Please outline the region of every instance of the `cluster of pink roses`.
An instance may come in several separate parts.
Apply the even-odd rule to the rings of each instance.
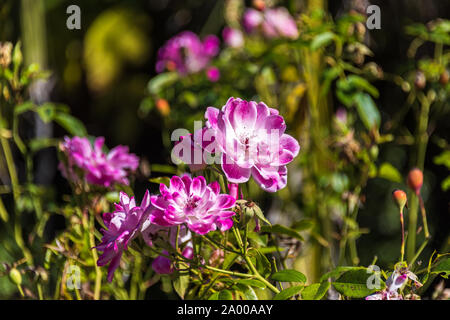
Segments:
[[[235,203],[235,198],[227,194],[221,194],[219,184],[215,182],[208,184],[203,176],[192,178],[188,174],[181,177],[172,176],[169,187],[163,184],[160,185],[160,194],[151,196],[147,191],[139,207],[134,200],[124,193],[120,193],[120,203],[116,205],[116,210],[112,213],[105,213],[103,219],[107,230],[102,229],[102,242],[97,246],[98,250],[103,252],[96,263],[100,266],[110,263],[108,270],[108,280],[111,281],[115,270],[119,264],[123,251],[127,249],[129,242],[140,234],[148,245],[152,246],[154,239],[161,237],[161,233],[167,233],[169,229],[181,226],[182,231],[179,237],[184,238],[190,234],[184,225],[191,231],[201,235],[217,229],[224,231],[232,227],[233,223],[231,218],[235,213],[231,211]],[[171,273],[172,269],[168,257],[160,256],[152,262],[155,271],[161,273]],[[193,253],[192,245],[187,244],[181,254],[191,260]],[[174,246],[176,239],[171,238],[168,242]],[[173,236],[176,232],[170,232]]]
[[[208,184],[203,176],[192,177],[188,174],[172,177],[168,186],[161,184],[159,195],[152,195],[147,191],[140,205],[136,204],[135,199],[122,192],[113,212],[104,214],[103,219],[106,229],[102,229],[101,243],[95,248],[102,252],[97,262],[98,266],[108,265],[108,280],[112,281],[114,272],[119,265],[123,253],[137,236],[141,236],[147,245],[152,246],[158,238],[174,247],[180,243],[181,253],[186,259],[192,259],[194,252],[191,240],[191,232],[201,235],[217,230],[226,231],[233,226],[234,205],[238,197],[238,184],[247,182],[252,177],[265,191],[274,192],[287,186],[287,166],[297,155],[300,148],[296,139],[285,133],[286,124],[276,109],[270,108],[262,102],[248,101],[231,97],[221,109],[210,107],[205,112],[206,126],[192,135],[184,136],[177,145],[183,149],[179,156],[194,171],[204,169],[207,165],[204,158],[206,154],[218,158],[223,172],[229,183],[230,194],[221,193],[219,183],[215,181]],[[66,137],[61,147],[68,160],[60,163],[60,169],[65,177],[74,181],[82,179],[91,184],[109,187],[116,183],[128,185],[127,174],[138,167],[139,159],[124,146],[117,146],[108,153],[103,152],[104,137],[97,138],[92,146],[87,138]],[[211,66],[211,59],[218,54],[220,42],[216,36],[210,35],[201,40],[197,35],[189,31],[184,31],[171,39],[158,51],[156,72],[174,71],[183,76],[205,70],[210,81],[217,81],[220,77],[219,69]],[[259,29],[265,37],[279,37],[296,38],[298,34],[295,22],[284,7],[259,11],[248,9],[244,15],[243,26],[248,33],[256,33]],[[152,262],[152,268],[159,273],[173,273],[173,268],[168,251],[164,251]],[[223,39],[228,46],[236,48],[243,46],[244,39],[241,31],[227,27],[223,31]]]
[[[251,175],[265,191],[274,192],[286,186],[287,170],[286,165],[296,157],[300,148],[296,139],[285,133],[286,126],[283,118],[276,109],[270,108],[261,102],[247,101],[237,98],[230,98],[221,110],[209,106],[205,114],[207,120],[206,127],[189,136],[185,136],[180,143],[192,154],[196,151],[207,151],[217,154],[221,160],[222,169],[230,184],[230,195],[220,193],[220,187],[217,181],[208,184],[204,176],[192,177],[186,174],[180,177],[174,175],[170,181],[170,185],[160,184],[160,194],[151,196],[147,192],[140,206],[136,205],[135,200],[122,193],[115,212],[104,214],[104,220],[107,230],[102,230],[103,234],[102,243],[96,248],[103,252],[98,261],[99,266],[109,263],[108,278],[110,282],[122,254],[131,240],[140,234],[148,245],[153,245],[153,240],[169,229],[179,226],[201,235],[217,230],[226,231],[233,226],[232,216],[236,213],[232,210],[238,197],[237,184],[247,182]],[[168,258],[160,255],[153,263],[154,270],[161,273],[171,273],[173,269]],[[191,246],[186,245],[181,254],[191,260],[193,252]],[[211,144],[195,143],[196,138],[203,138],[209,133]],[[188,163],[194,158],[187,156]],[[169,242],[173,244],[175,240],[170,238]],[[81,162],[89,160],[79,158]]]

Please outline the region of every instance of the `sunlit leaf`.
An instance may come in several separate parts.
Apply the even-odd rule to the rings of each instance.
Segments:
[[[282,291],[274,296],[273,300],[286,300],[299,293],[304,287],[305,286],[292,286]]]
[[[303,291],[301,293],[302,299],[307,300],[318,300],[322,299],[327,292],[331,285],[331,283],[327,281],[323,281],[325,282],[318,283],[314,283],[310,285],[305,287]]]

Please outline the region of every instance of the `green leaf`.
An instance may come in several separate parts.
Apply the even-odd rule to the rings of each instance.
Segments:
[[[171,185],[170,184],[170,179],[171,178],[163,176],[165,177],[158,177],[149,179],[149,183],[150,182],[154,183],[159,184],[163,183],[164,184],[167,186]]]
[[[32,152],[36,152],[42,149],[50,147],[56,147],[58,144],[58,139],[50,138],[36,138],[38,139],[34,139],[30,140],[29,145],[30,149]]]
[[[314,221],[311,219],[304,219],[296,222],[292,225],[292,229],[293,229],[299,232],[300,231],[311,229],[314,225]]]
[[[391,181],[401,183],[402,181],[402,176],[396,168],[389,163],[387,162],[383,162],[385,163],[382,163],[378,170],[378,176],[379,178],[383,178]]]
[[[344,296],[352,298],[363,298],[380,290],[385,287],[385,285],[381,278],[379,279],[381,287],[377,288],[369,289],[367,284],[368,282],[368,278],[372,276],[376,276],[374,272],[370,271],[368,273],[368,269],[361,267],[353,270],[346,271],[336,280],[332,284],[335,289]]]
[[[282,291],[274,296],[273,300],[286,300],[299,293],[304,287],[305,286],[292,286]]]
[[[87,136],[87,131],[84,125],[80,120],[69,114],[65,113],[56,113],[53,120],[57,123],[72,135],[74,136],[78,136],[83,137]]]
[[[177,168],[173,166],[169,165],[161,164],[151,164],[151,171],[154,172],[164,173],[171,174],[177,174]]]
[[[438,274],[444,273],[441,276],[447,279],[450,274],[450,258],[443,259],[445,260],[440,261],[438,265],[432,269],[431,273]]]
[[[278,224],[274,224],[276,225],[268,226],[263,226],[261,227],[261,231],[266,232],[278,234],[286,235],[290,237],[295,238],[301,241],[304,241],[303,237],[295,230]]]
[[[357,89],[359,89],[365,91],[371,95],[376,98],[378,98],[379,94],[378,90],[365,79],[359,76],[355,75],[349,75],[347,78],[347,83],[348,81],[349,85]]]
[[[327,31],[316,36],[312,41],[310,45],[310,48],[313,52],[321,47],[325,46],[331,42],[334,38],[334,33]]]
[[[381,118],[380,114],[374,102],[370,96],[366,93],[357,93],[355,96],[356,107],[361,120],[368,130],[375,128],[379,128],[380,124]]]
[[[9,218],[8,212],[7,212],[5,207],[4,206],[3,202],[0,198],[0,217],[5,223],[8,222]]]
[[[237,283],[249,286],[260,288],[266,288],[266,285],[262,282],[258,280],[254,279],[241,279],[237,281]]]
[[[42,120],[43,122],[47,123],[53,120],[54,116],[56,112],[56,108],[53,104],[47,103],[46,104],[36,107],[36,111]]]
[[[209,296],[208,300],[218,300],[219,298],[219,296],[220,292],[217,292],[213,293],[213,294]]]
[[[435,156],[433,160],[435,164],[441,165],[445,165],[448,168],[450,168],[450,152],[448,149],[437,156]]]
[[[18,115],[27,111],[33,110],[35,107],[35,106],[32,102],[28,101],[24,103],[16,106],[14,109],[14,113],[17,115]]]
[[[327,292],[331,285],[331,283],[327,281],[323,281],[325,282],[318,283],[314,283],[304,288],[304,289],[301,294],[303,300],[319,300],[323,298],[323,297]]]
[[[269,225],[271,225],[270,221],[266,218],[265,217],[262,211],[259,207],[256,207],[253,211],[258,218],[264,222]]]
[[[218,300],[233,300],[233,296],[231,292],[232,291],[227,290],[224,290],[220,291],[220,292],[218,296]]]
[[[446,190],[450,189],[450,176],[449,176],[443,180],[441,184],[441,187],[443,191],[448,191]]]
[[[275,246],[271,246],[267,247],[262,247],[257,249],[261,252],[261,253],[266,254],[278,251],[282,252],[286,250],[286,248],[278,248]]]
[[[173,281],[173,286],[175,290],[182,299],[183,299],[187,289],[189,285],[189,281],[190,279],[189,274],[183,274]]]
[[[238,284],[235,286],[234,287],[243,294],[243,298],[244,298],[247,300],[259,300],[258,297],[255,292],[254,289],[247,285],[242,284]]]
[[[263,276],[265,276],[271,273],[271,264],[265,255],[257,249],[255,248],[250,248],[252,249],[248,251],[248,254],[252,262],[255,266],[258,272]]]
[[[306,276],[302,273],[296,270],[290,269],[285,269],[272,274],[271,279],[276,281],[285,282],[300,282],[305,283],[306,281]]]
[[[342,266],[341,266],[325,274],[320,278],[320,282],[322,282],[326,281],[330,278],[335,278],[339,276],[343,273],[350,270],[355,270],[360,268],[361,267]]]
[[[225,258],[222,267],[224,269],[228,269],[233,265],[235,261],[239,256],[238,254],[234,253],[228,253]]]
[[[168,87],[178,80],[178,74],[175,72],[166,72],[158,75],[154,77],[149,81],[148,85],[148,89],[150,93],[154,94],[158,94],[162,90],[167,87]]]
[[[219,296],[220,292],[214,292],[213,294],[209,296],[208,300],[219,300]]]

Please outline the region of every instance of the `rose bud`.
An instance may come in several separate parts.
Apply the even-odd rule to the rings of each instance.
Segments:
[[[414,83],[417,89],[421,89],[425,88],[426,84],[426,79],[425,74],[421,71],[417,71],[415,77],[415,79]]]
[[[392,194],[393,198],[400,210],[401,212],[405,206],[408,207],[407,204],[407,197],[406,193],[403,190],[397,189],[395,190],[394,190]]]
[[[444,71],[441,75],[439,80],[442,85],[446,85],[448,83],[449,77],[450,77],[449,72],[448,70],[444,70]]]
[[[423,174],[421,170],[417,168],[415,168],[411,170],[408,175],[408,180],[407,182],[409,187],[418,195],[420,192],[421,188],[423,184]]]
[[[161,98],[156,101],[156,106],[159,112],[164,116],[168,116],[170,113],[170,106],[167,100]]]

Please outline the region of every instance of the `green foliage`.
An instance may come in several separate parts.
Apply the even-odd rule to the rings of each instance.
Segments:
[[[320,283],[314,283],[309,285],[305,287],[301,293],[302,299],[307,300],[320,300],[324,297],[331,285],[331,283],[327,281],[324,281]]]
[[[367,285],[369,277],[374,276],[374,272],[369,270],[365,268],[359,267],[361,268],[353,268],[344,272],[337,277],[337,279],[332,282],[333,287],[340,293],[345,296],[351,298],[363,298],[371,294],[384,288],[385,284],[380,278],[380,288],[369,289],[368,285]]]
[[[298,282],[305,283],[306,281],[306,276],[300,272],[296,270],[289,269],[285,269],[275,273],[271,275],[271,279],[276,281],[285,282]]]
[[[294,296],[295,295],[299,294],[299,292],[305,287],[303,286],[292,286],[282,291],[274,296],[273,300],[286,300]]]

